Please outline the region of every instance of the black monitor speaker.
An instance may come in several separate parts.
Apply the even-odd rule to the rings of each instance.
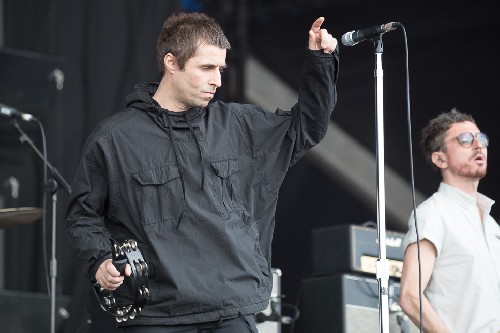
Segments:
[[[299,333],[370,333],[379,332],[379,304],[378,281],[371,277],[347,274],[338,274],[326,276],[309,278],[302,280],[300,308],[301,315],[297,323]],[[399,282],[389,281],[389,332],[394,333],[400,332],[419,333],[418,329],[401,310],[398,304],[399,300]]]

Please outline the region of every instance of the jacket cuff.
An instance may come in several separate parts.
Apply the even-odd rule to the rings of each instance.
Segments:
[[[95,261],[90,267],[88,271],[88,277],[93,284],[94,282],[95,284],[96,280],[95,276],[98,269],[103,262],[108,259],[112,259],[112,255],[110,254],[109,254]]]

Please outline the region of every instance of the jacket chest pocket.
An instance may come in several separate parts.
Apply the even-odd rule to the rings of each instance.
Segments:
[[[239,180],[237,171],[239,170],[237,159],[227,159],[229,160],[213,161],[210,162],[212,167],[215,172],[212,177],[213,193],[215,203],[218,210],[222,216],[227,218],[231,212],[244,211],[244,205],[242,204]]]
[[[179,218],[183,197],[181,179],[177,165],[168,165],[131,173],[132,178],[136,180],[136,187],[135,189],[136,199],[142,224],[149,224],[162,222]]]

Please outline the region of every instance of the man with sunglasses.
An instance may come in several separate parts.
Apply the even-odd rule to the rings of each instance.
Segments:
[[[454,109],[449,112],[441,114],[430,122],[422,131],[421,145],[426,159],[436,171],[440,172],[442,181],[437,192],[417,207],[415,220],[413,212],[408,223],[409,229],[404,241],[405,252],[401,285],[400,305],[406,314],[419,326],[421,321],[425,332],[486,332],[500,332],[500,227],[489,214],[494,201],[478,192],[479,181],[486,175],[489,138],[480,131],[472,117]],[[423,292],[420,311],[420,287]]]

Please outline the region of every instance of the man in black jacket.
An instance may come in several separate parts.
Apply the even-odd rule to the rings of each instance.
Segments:
[[[150,298],[139,317],[120,324],[122,332],[197,332],[207,329],[217,332],[257,332],[254,314],[267,308],[272,287],[271,250],[278,191],[288,169],[325,136],[331,114],[336,102],[336,83],[338,71],[337,41],[321,26],[325,18],[319,17],[310,28],[308,47],[300,79],[298,102],[288,112],[278,109],[273,113],[253,105],[216,102],[210,103],[217,88],[221,86],[221,71],[226,67],[225,58],[230,45],[220,27],[212,18],[200,13],[175,14],[166,20],[158,38],[157,51],[158,66],[163,75],[159,83],[137,85],[135,91],[127,98],[127,108],[102,122],[87,139],[74,183],[67,214],[67,230],[72,244],[83,261],[90,280],[108,290],[117,289],[124,280],[111,261],[110,238],[136,240],[149,267]],[[131,271],[128,266],[124,275],[130,275]]]

